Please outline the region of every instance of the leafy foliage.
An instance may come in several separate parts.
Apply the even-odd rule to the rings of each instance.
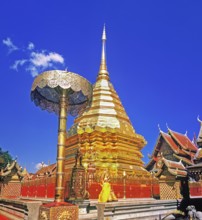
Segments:
[[[9,164],[13,161],[11,155],[7,152],[9,151],[2,151],[1,147],[0,149],[0,169],[3,169]]]

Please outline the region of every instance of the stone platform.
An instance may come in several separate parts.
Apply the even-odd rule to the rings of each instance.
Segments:
[[[122,220],[120,219],[130,220],[134,219],[141,220],[157,220],[162,219],[169,213],[177,209],[177,201],[175,200],[165,200],[143,199],[122,199],[117,202],[105,203],[98,203],[97,200],[91,200],[86,214],[84,214],[80,213],[79,218],[79,220]],[[166,220],[170,219],[174,219],[175,218],[171,216],[166,218]]]
[[[79,220],[122,220],[120,219],[130,220],[134,219],[141,220],[162,220],[166,215],[172,211],[177,209],[177,205],[179,205],[176,200],[166,200],[144,199],[122,199],[117,202],[105,203],[98,203],[97,200],[87,200],[82,202],[80,201],[78,205],[79,207]],[[0,214],[4,215],[11,219],[15,220],[28,219],[34,220],[38,220],[39,214],[39,208],[42,203],[42,201],[9,199],[0,199]],[[175,219],[171,216],[164,220]],[[45,203],[50,203],[50,201],[43,201]]]
[[[0,200],[0,215],[2,215],[6,217],[8,217],[8,219],[17,220],[27,220],[29,219],[34,220],[38,220],[39,211],[39,207],[43,204],[42,203],[41,201],[27,200],[2,198]]]

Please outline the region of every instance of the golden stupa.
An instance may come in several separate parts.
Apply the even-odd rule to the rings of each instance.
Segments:
[[[67,133],[66,160],[65,168],[68,181],[71,177],[71,170],[75,163],[75,155],[78,148],[81,150],[83,156],[82,163],[86,170],[87,181],[99,183],[103,175],[107,173],[110,177],[110,181],[113,183],[122,182],[122,178],[126,176],[130,181],[138,179],[142,177],[147,179],[150,175],[143,167],[142,155],[141,150],[146,143],[144,137],[136,133],[114,88],[110,81],[109,74],[107,70],[106,59],[106,37],[105,26],[104,28],[102,38],[102,48],[101,63],[97,79],[93,88],[92,104],[86,109],[84,113],[76,118],[73,125]]]

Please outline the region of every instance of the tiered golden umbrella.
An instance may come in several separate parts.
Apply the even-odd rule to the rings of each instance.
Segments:
[[[86,79],[79,75],[74,73],[65,71],[57,70],[50,70],[52,71],[47,71],[41,74],[36,77],[32,86],[31,93],[31,100],[34,101],[35,105],[40,107],[42,110],[46,110],[49,112],[54,112],[59,115],[58,135],[57,156],[56,186],[55,191],[55,202],[64,202],[64,171],[65,149],[66,134],[67,114],[75,116],[82,113],[85,109],[91,100],[92,94],[92,85]]]

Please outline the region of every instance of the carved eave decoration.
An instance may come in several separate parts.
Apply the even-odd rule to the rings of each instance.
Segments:
[[[158,169],[156,169],[155,176],[159,178],[161,176],[166,172],[166,170],[172,175],[178,177],[185,177],[187,176],[187,172],[185,167],[184,166],[181,162],[182,161],[177,162],[171,161],[166,159],[162,157],[163,158],[159,161],[162,162],[159,164],[162,164],[158,166]]]
[[[163,169],[159,169],[154,173],[155,177],[158,177],[156,178],[160,177],[163,171]]]
[[[185,155],[188,155],[192,160],[195,156],[195,153],[191,151],[188,151],[183,149],[181,150],[187,154]]]
[[[1,181],[2,180],[6,178],[6,177],[11,176],[11,177],[16,175],[16,173],[18,177],[20,180],[26,175],[24,175],[22,167],[20,166],[19,165],[15,159],[11,164],[8,163],[6,167],[3,169],[1,169],[0,174]]]
[[[202,159],[202,148],[199,148],[197,152],[194,156],[194,159],[198,160]]]
[[[193,162],[190,160],[184,157],[178,156],[180,155],[173,154],[173,156],[180,160],[182,160],[185,164],[192,165],[193,165]]]

